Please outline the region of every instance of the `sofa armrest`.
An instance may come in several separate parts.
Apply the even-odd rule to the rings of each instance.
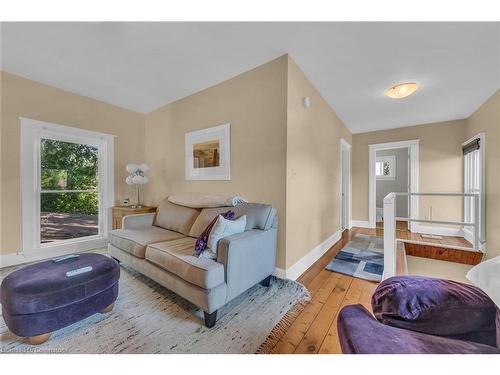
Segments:
[[[275,269],[277,234],[277,229],[272,228],[268,230],[252,230],[226,237],[220,240],[218,246],[218,254],[217,261],[224,264],[227,287],[227,293],[226,302],[237,296],[265,278],[273,273]]]
[[[154,220],[156,213],[147,213],[143,214],[128,215],[123,217],[122,220],[122,229],[141,229],[149,227],[153,225]]]

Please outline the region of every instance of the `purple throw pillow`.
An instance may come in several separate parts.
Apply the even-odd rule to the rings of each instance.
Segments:
[[[202,253],[207,247],[207,246],[209,235],[219,216],[218,214],[209,224],[198,238],[195,245],[195,252],[198,257],[202,254]],[[234,220],[235,213],[230,210],[221,214],[220,215],[226,219],[230,220]]]
[[[494,333],[496,308],[492,300],[477,287],[458,282],[434,278],[417,276],[399,276],[390,278],[379,284],[372,297],[372,306],[374,315],[380,322],[395,327],[436,335],[458,335],[473,332]]]

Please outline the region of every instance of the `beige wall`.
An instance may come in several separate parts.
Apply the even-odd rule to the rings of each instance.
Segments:
[[[498,91],[490,98],[470,117],[466,120],[466,129],[465,140],[470,138],[481,132],[486,132],[486,235],[487,257],[490,258],[500,255],[500,91]]]
[[[123,182],[126,176],[125,165],[129,162],[142,162],[144,158],[144,127],[145,115],[127,110],[13,75],[2,71],[1,76],[1,225],[0,253],[5,254],[20,251],[21,242],[20,233],[20,130],[19,117],[23,117],[112,134],[116,135],[115,142],[115,199],[121,199],[125,196],[132,196],[133,191]]]
[[[339,140],[341,136],[351,143],[351,134],[308,80],[291,58],[285,55],[264,65],[195,94],[165,106],[147,115],[146,120],[146,162],[151,165],[150,182],[146,188],[147,203],[156,204],[167,195],[176,192],[187,192],[239,194],[253,201],[270,203],[276,206],[280,216],[277,267],[288,268],[339,229]],[[224,123],[231,123],[231,181],[186,181],[184,165],[184,137],[186,132]],[[301,103],[304,96],[311,97],[311,107],[306,110]]]
[[[369,152],[368,145],[372,144],[419,139],[419,192],[463,192],[463,163],[461,145],[465,137],[465,119],[447,122],[435,123],[388,130],[357,134],[353,134],[353,160],[352,164],[353,180],[352,219],[368,221],[369,182],[368,175]],[[462,220],[462,204],[459,198],[452,198],[422,197],[419,201],[419,215],[422,219],[429,218],[431,206],[434,220]]]
[[[288,59],[287,140],[286,233],[286,268],[290,267],[314,248],[340,229],[339,197],[340,181],[340,138],[344,138],[348,143],[352,142],[351,134],[334,112],[291,58]],[[304,108],[302,99],[306,96],[310,98],[310,108]]]
[[[239,194],[253,201],[270,203],[277,207],[280,216],[277,267],[289,268],[316,246],[339,230],[339,196],[340,160],[339,139],[343,138],[352,144],[352,220],[368,220],[368,144],[420,139],[420,191],[463,191],[461,145],[464,140],[481,131],[487,132],[487,236],[489,256],[500,254],[499,214],[500,210],[499,173],[497,167],[500,161],[499,106],[500,96],[498,92],[468,119],[352,135],[290,57],[285,55],[224,82],[165,106],[145,115],[123,109],[2,72],[1,77],[1,146],[0,235],[1,253],[11,253],[20,249],[19,117],[25,117],[117,135],[115,143],[115,199],[133,196],[133,190],[124,184],[126,162],[146,161],[150,166],[150,182],[144,189],[146,203],[155,204],[172,192],[187,192]],[[186,132],[217,125],[231,123],[231,181],[185,181],[184,138]],[[462,207],[460,202],[442,204],[434,199],[420,201],[421,218],[428,216],[430,205],[434,208],[434,219],[461,219]],[[312,105],[304,109],[302,101],[307,95]]]
[[[286,106],[287,56],[283,56],[219,84],[165,106],[147,115],[146,120],[146,161],[150,166],[150,182],[146,187],[146,198],[148,203],[156,204],[168,194],[182,192],[217,193],[226,195],[239,194],[252,201],[270,203],[276,207],[280,216],[277,265],[282,268],[285,263],[285,219],[286,215],[285,196],[286,170]],[[185,181],[185,132],[206,128],[226,123],[231,123],[231,181]]]

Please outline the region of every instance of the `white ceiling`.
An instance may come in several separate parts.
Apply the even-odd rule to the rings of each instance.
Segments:
[[[350,130],[354,133],[462,118],[466,118],[500,87],[500,23],[111,23],[2,23],[1,48],[1,62],[3,70],[57,87],[123,107],[145,113],[232,77],[286,53],[290,54]],[[422,87],[417,93],[403,100],[391,100],[382,94],[391,85],[403,81],[418,81]]]

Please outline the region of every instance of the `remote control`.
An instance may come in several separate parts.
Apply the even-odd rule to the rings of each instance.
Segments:
[[[58,257],[51,260],[55,263],[59,263],[68,260],[75,260],[79,258],[79,255],[77,254],[72,254],[70,255],[69,255]]]
[[[66,276],[68,277],[72,277],[78,275],[92,271],[92,266],[88,266],[84,267],[76,269],[66,272]]]

